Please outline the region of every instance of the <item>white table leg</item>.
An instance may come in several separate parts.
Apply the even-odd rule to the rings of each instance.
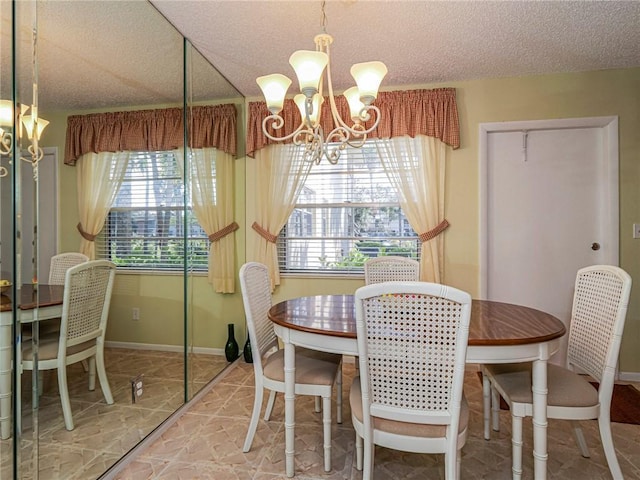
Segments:
[[[284,347],[284,367],[285,389],[284,397],[285,403],[285,457],[286,475],[290,478],[294,476],[295,434],[295,346],[286,339],[283,339]]]
[[[11,386],[12,374],[11,370],[12,360],[12,335],[11,312],[7,312],[9,323],[5,323],[7,316],[4,311],[2,321],[0,324],[0,437],[7,440],[11,435]]]
[[[547,461],[548,457],[547,442],[547,395],[548,391],[547,382],[547,363],[546,359],[541,359],[533,362],[532,377],[533,409],[533,435],[534,445],[533,449],[534,463],[534,478],[537,480],[543,480],[547,478]]]

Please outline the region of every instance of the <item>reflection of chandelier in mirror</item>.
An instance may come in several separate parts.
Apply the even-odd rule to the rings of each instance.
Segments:
[[[24,127],[28,138],[31,142],[28,148],[31,158],[20,157],[22,160],[30,162],[35,166],[43,158],[43,151],[38,145],[38,141],[49,122],[34,115],[25,115],[30,107],[26,105],[19,104],[20,113],[16,123]],[[13,153],[13,134],[14,116],[13,103],[9,100],[0,100],[0,155],[9,156]],[[0,177],[5,177],[8,173],[8,169],[0,164]],[[20,136],[20,129],[19,127],[17,139],[19,142]]]
[[[387,72],[387,68],[382,62],[376,61],[356,64],[351,67],[351,73],[358,85],[343,92],[349,105],[352,126],[347,125],[338,113],[334,97],[330,68],[329,46],[334,40],[326,31],[325,1],[322,1],[322,33],[315,37],[316,51],[297,51],[291,55],[289,62],[294,69],[300,85],[301,94],[296,95],[294,99],[302,117],[302,121],[298,128],[290,134],[282,137],[274,137],[268,132],[267,124],[276,131],[284,126],[284,119],[278,114],[282,111],[285,95],[292,80],[281,74],[273,74],[257,78],[257,82],[262,90],[270,113],[263,121],[262,126],[263,133],[272,140],[277,141],[293,140],[295,145],[305,145],[305,153],[308,159],[319,163],[324,155],[331,164],[337,163],[342,149],[349,145],[355,147],[363,147],[368,134],[376,128],[380,119],[380,110],[371,104],[376,98],[380,84]],[[325,137],[320,121],[322,104],[324,100],[322,93],[322,78],[325,70],[332,118],[335,128]],[[367,129],[363,123],[370,120],[370,111],[375,111],[375,122]],[[335,142],[339,145],[329,149],[328,142]]]

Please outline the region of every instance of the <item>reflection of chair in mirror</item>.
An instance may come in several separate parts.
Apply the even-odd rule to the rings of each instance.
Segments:
[[[268,311],[272,305],[270,281],[267,266],[254,262],[249,262],[240,268],[240,281],[250,341],[252,346],[255,381],[255,397],[252,416],[242,452],[249,452],[257,427],[265,387],[271,391],[263,419],[269,420],[273,408],[276,392],[284,392],[284,351],[278,348],[278,339],[274,331],[272,322],[268,318]],[[324,435],[324,471],[331,471],[331,399],[333,384],[337,384],[338,423],[342,423],[342,387],[341,368],[342,356],[298,347],[295,351],[295,395],[310,395],[322,397],[322,407]]]
[[[53,285],[64,285],[66,272],[70,267],[89,261],[89,257],[79,252],[68,252],[55,255],[51,258],[48,284]]]
[[[88,256],[77,252],[69,252],[51,256],[48,285],[64,285],[66,271],[71,267],[89,261]],[[60,319],[52,319],[39,324],[39,331],[40,335],[47,334],[59,330]],[[23,325],[22,334],[23,341],[30,339],[31,335],[31,325]]]
[[[51,256],[48,285],[64,285],[66,271],[71,267],[88,261],[90,257],[78,252],[68,252]],[[59,332],[60,326],[60,318],[46,320],[38,324],[38,329],[39,335],[47,335],[55,332]],[[32,330],[33,324],[29,324],[22,327],[22,342],[29,340],[32,336]],[[88,372],[88,367],[84,361],[83,364],[84,369]]]
[[[369,259],[364,263],[365,281],[365,285],[390,281],[420,281],[420,266],[419,262],[411,258],[396,256],[381,256]]]
[[[548,364],[548,379],[547,418],[573,421],[576,441],[583,457],[590,457],[583,433],[577,421],[597,419],[604,451],[613,479],[623,479],[614,448],[610,423],[610,410],[617,363],[632,281],[629,275],[617,266],[597,265],[580,269],[576,278],[565,367]],[[484,427],[485,440],[490,438],[490,416],[492,408],[494,415],[494,430],[498,430],[499,392],[510,407],[512,419],[512,470],[514,480],[522,477],[522,435],[523,417],[533,415],[532,381],[531,364],[515,364],[511,365],[483,365]],[[599,388],[593,387],[582,373],[586,374],[599,383]],[[491,396],[494,404],[491,408]]]
[[[115,264],[105,260],[94,260],[69,268],[66,273],[62,315],[59,333],[51,333],[40,337],[37,366],[39,370],[57,369],[58,383],[66,429],[71,431],[74,427],[67,384],[66,366],[89,359],[89,389],[94,391],[96,368],[104,397],[108,404],[112,404],[113,400],[106,373],[104,359],[104,340],[115,273]],[[22,367],[26,370],[34,370],[33,348],[32,341],[23,342],[22,357]]]
[[[443,285],[424,282],[383,283],[361,287],[355,293],[356,325],[360,367],[360,375],[354,379],[350,393],[352,420],[356,434],[356,457],[358,470],[363,469],[363,442],[364,446],[364,463],[363,480],[373,479],[375,445],[402,451],[417,453],[445,453],[445,479],[459,478],[460,451],[466,441],[469,412],[463,393],[463,386],[471,307],[471,299],[468,293]]]

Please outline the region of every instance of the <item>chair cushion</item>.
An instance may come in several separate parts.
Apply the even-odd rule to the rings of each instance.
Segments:
[[[599,402],[597,390],[585,377],[563,367],[553,364],[548,364],[548,393],[547,402],[548,406],[589,407],[597,405]],[[486,365],[485,369],[495,379],[514,402],[529,404],[533,403],[532,388],[532,367],[530,363],[523,364]]]
[[[341,355],[334,354],[297,347],[295,350],[295,372],[297,384],[322,385],[333,385],[337,371],[340,366],[342,359]],[[278,350],[267,357],[263,365],[263,373],[265,377],[275,381],[284,382],[284,350]]]
[[[60,332],[54,332],[40,336],[38,355],[39,360],[51,360],[57,358],[59,345]],[[22,359],[25,361],[33,361],[33,345],[32,340],[29,340],[23,343],[22,352]],[[95,344],[95,340],[91,340],[67,349],[67,355],[71,355],[89,348]]]
[[[424,424],[420,424],[396,421],[377,417],[372,417],[373,423],[373,429],[399,435],[429,438],[439,438],[446,436],[446,426],[442,425]],[[350,404],[352,413],[358,421],[363,422],[363,410],[360,377],[355,377],[352,383],[350,391]],[[466,398],[463,393],[461,405],[460,417],[458,433],[462,433],[467,428],[469,417],[469,410]]]

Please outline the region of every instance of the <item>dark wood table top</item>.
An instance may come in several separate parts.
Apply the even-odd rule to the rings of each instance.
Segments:
[[[567,332],[564,324],[553,315],[528,307],[500,302],[481,300],[473,300],[470,324],[469,346],[485,346],[518,345],[536,343],[552,340],[563,336]],[[281,302],[272,306],[268,314],[271,321],[286,328],[338,337],[356,338],[355,311],[354,295],[319,295],[292,299]]]
[[[33,284],[23,284],[18,291],[19,300],[18,308],[22,310],[30,310],[39,307],[43,307],[59,305],[63,303],[64,285],[54,285],[38,284],[36,289]],[[0,307],[0,311],[8,311],[12,309],[11,293],[8,292],[2,295],[2,301]]]

